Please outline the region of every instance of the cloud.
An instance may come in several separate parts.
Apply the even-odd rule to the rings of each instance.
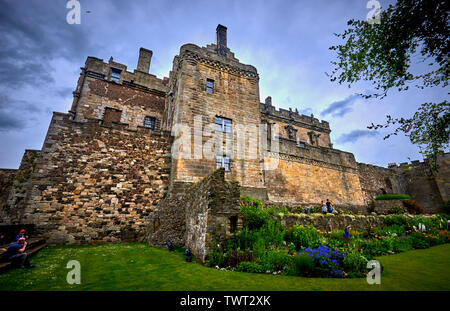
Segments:
[[[37,118],[35,116],[42,112],[42,107],[38,104],[34,104],[23,100],[10,98],[9,96],[2,94],[0,97],[0,131],[20,130],[26,127],[28,123],[28,120],[32,120]]]
[[[361,96],[354,94],[349,96],[343,100],[339,101],[336,101],[332,103],[324,110],[321,113],[322,116],[330,115],[330,114],[334,117],[342,117],[353,110],[353,106],[354,102]]]
[[[371,130],[353,130],[353,131],[341,135],[337,140],[338,143],[353,143],[360,139],[360,138],[369,137],[374,137],[379,135],[379,132],[378,132]]]
[[[53,69],[50,61],[59,56],[78,61],[92,46],[84,28],[68,24],[65,18],[67,11],[64,4],[43,6],[39,1],[32,1],[24,3],[17,3],[17,1],[0,0],[0,39],[2,43],[0,47],[0,84],[6,87],[18,89],[25,85],[47,85],[54,82],[52,75]]]

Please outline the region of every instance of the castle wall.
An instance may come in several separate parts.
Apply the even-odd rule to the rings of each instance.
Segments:
[[[19,219],[14,219],[11,223],[29,223],[36,224],[39,230],[44,231],[49,243],[68,243],[72,244],[134,240],[141,235],[145,227],[144,220],[150,211],[164,195],[168,185],[170,161],[170,138],[167,133],[150,131],[141,127],[134,131],[127,129],[125,125],[114,124],[110,127],[100,126],[97,121],[82,123],[70,120],[68,114],[54,113],[42,151],[31,179],[32,186],[27,200]]]
[[[320,205],[321,200],[325,201],[327,198],[337,206],[357,208],[363,208],[364,200],[360,185],[356,163],[353,154],[334,149],[310,146],[304,148],[300,147],[293,141],[281,139],[279,147],[279,162],[277,167],[273,170],[269,170],[265,172],[265,179],[269,201],[290,205]]]
[[[0,169],[0,210],[6,212],[4,211],[9,211],[10,206],[7,202],[9,195],[18,171],[17,169]],[[1,218],[4,215],[0,215],[0,220]]]

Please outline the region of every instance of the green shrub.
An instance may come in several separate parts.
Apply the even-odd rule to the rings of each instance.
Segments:
[[[216,249],[215,248],[208,256],[208,258],[207,265],[211,267],[219,266],[220,267],[224,267],[225,265],[225,255],[220,250]]]
[[[404,214],[407,210],[402,206],[394,206],[390,208],[387,212],[387,214]]]
[[[244,251],[244,252],[238,250],[234,250],[232,251],[228,251],[225,255],[225,261],[224,265],[227,267],[237,267],[241,262],[246,261],[250,261],[250,262],[254,261],[254,258],[252,253],[248,251]]]
[[[405,237],[399,237],[395,239],[393,245],[393,251],[396,252],[403,252],[408,251],[412,249],[412,242],[409,238]]]
[[[277,250],[268,250],[261,256],[258,259],[259,264],[263,267],[265,271],[280,271],[284,269],[284,267],[290,265],[292,259],[285,251]]]
[[[412,198],[408,195],[402,194],[383,194],[375,197],[375,200],[388,200],[405,199],[410,199]]]
[[[299,254],[301,255],[296,255],[294,258],[294,271],[295,275],[308,276],[313,276],[314,274],[315,265],[314,262],[310,256],[306,254]]]
[[[405,227],[400,225],[394,224],[393,225],[387,226],[382,228],[378,230],[378,234],[384,236],[389,236],[395,234],[398,236],[404,235],[405,233]]]
[[[443,209],[446,214],[450,214],[450,200],[445,200],[447,201],[444,201],[443,205]]]
[[[250,197],[243,196],[241,199],[241,209],[240,211],[243,217],[244,225],[251,230],[258,229],[269,222],[272,218],[272,214],[270,210],[265,208],[262,204],[261,201],[252,199]]]
[[[355,251],[348,251],[344,253],[343,265],[344,271],[357,273],[358,272],[366,272],[367,270],[367,264],[368,260],[362,255],[359,252]]]
[[[429,248],[430,246],[430,240],[427,239],[422,233],[418,232],[414,232],[409,235],[409,238],[411,242],[412,248],[418,249],[422,249]]]
[[[389,215],[385,217],[385,221],[384,221],[386,226],[390,226],[394,225],[401,226],[408,226],[408,220],[405,215]]]
[[[260,273],[264,272],[264,269],[258,263],[254,262],[253,262],[243,261],[245,262],[241,262],[237,268],[237,271],[242,272],[256,273]]]
[[[286,233],[285,238],[288,243],[291,242],[295,244],[296,250],[300,250],[300,249],[309,247],[313,248],[321,245],[323,238],[321,233],[316,230],[313,226],[307,226],[297,225],[299,226],[294,226],[288,229]]]

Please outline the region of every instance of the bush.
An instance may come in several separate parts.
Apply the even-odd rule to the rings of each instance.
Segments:
[[[393,251],[396,252],[403,252],[408,251],[412,249],[412,242],[409,238],[405,237],[399,237],[394,240],[393,247]]]
[[[344,252],[343,265],[344,271],[348,272],[352,272],[356,273],[361,272],[367,272],[367,264],[368,260],[362,255],[358,252],[354,251],[349,251],[345,253]]]
[[[208,256],[208,263],[207,261],[208,266],[213,267],[217,266],[222,267],[226,266],[225,265],[225,256],[220,250],[214,249]]]
[[[269,222],[273,218],[269,210],[263,207],[261,201],[252,199],[250,197],[244,196],[241,199],[241,209],[240,211],[243,216],[244,226],[248,227],[251,230],[258,229]]]
[[[286,252],[279,250],[268,250],[268,251],[258,258],[259,262],[259,264],[263,267],[265,271],[279,271],[283,270],[285,266],[289,266],[291,263],[292,259]]]
[[[225,260],[224,265],[227,267],[237,267],[241,262],[246,261],[253,262],[254,260],[253,254],[251,252],[247,251],[241,252],[243,251],[234,250],[230,251],[225,254]]]
[[[314,260],[309,256],[305,253],[301,254],[299,254],[294,257],[294,273],[295,275],[308,276],[313,276],[314,274],[314,269],[315,267]]]
[[[443,205],[443,209],[446,214],[450,214],[450,200],[445,200],[447,201],[444,201]]]
[[[424,212],[423,208],[414,200],[404,200],[406,201],[402,201],[404,206],[405,206],[410,214],[423,214]]]
[[[394,206],[390,208],[387,212],[387,214],[404,214],[407,210],[402,206]]]
[[[241,272],[258,273],[263,273],[264,271],[263,267],[261,267],[258,263],[254,262],[242,261],[237,268],[237,271]]]
[[[402,194],[383,194],[375,197],[375,200],[388,200],[405,199],[410,199],[412,198],[408,195]]]
[[[323,238],[321,233],[317,231],[314,227],[310,226],[306,226],[298,225],[299,226],[294,226],[288,229],[285,238],[287,243],[291,242],[295,244],[296,250],[299,250],[303,248],[313,248],[319,246],[322,242]]]
[[[384,220],[386,226],[390,226],[394,225],[401,226],[408,226],[408,221],[405,215],[388,215],[387,217],[386,215],[385,222]]]

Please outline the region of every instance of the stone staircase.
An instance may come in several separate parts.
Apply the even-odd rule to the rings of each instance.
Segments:
[[[32,238],[27,241],[28,243],[25,252],[27,253],[28,257],[29,258],[36,254],[38,252],[42,249],[47,246],[44,239],[36,238]],[[0,261],[0,273],[2,273],[13,267],[12,266],[10,262],[9,262]],[[6,249],[11,243],[9,244],[1,245],[0,248],[2,249]],[[4,251],[0,251],[0,259],[2,255],[3,255]]]

